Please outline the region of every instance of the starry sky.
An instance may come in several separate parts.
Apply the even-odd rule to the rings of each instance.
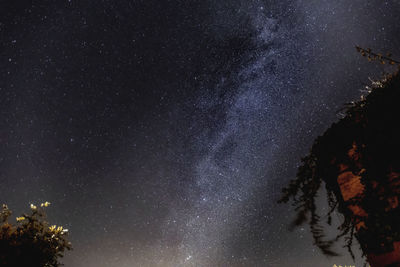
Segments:
[[[282,188],[294,177],[302,156],[306,155],[314,139],[339,118],[338,112],[346,102],[359,99],[368,77],[379,78],[385,68],[367,61],[356,52],[354,45],[369,47],[378,52],[392,52],[394,58],[400,59],[400,1],[364,0],[290,0],[164,0],[96,0],[0,0],[0,202],[8,204],[16,216],[29,209],[29,203],[51,202],[48,212],[50,222],[68,227],[74,248],[63,260],[67,267],[157,267],[316,266],[349,265],[353,262],[344,249],[336,248],[343,256],[328,259],[314,246],[307,226],[287,231],[294,214],[290,206],[277,204]],[[362,266],[363,260],[356,251],[356,266]],[[321,192],[320,209],[327,208]],[[337,213],[336,224],[342,218]],[[329,234],[337,233],[330,227]]]

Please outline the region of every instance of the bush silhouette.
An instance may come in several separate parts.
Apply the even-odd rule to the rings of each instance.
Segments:
[[[24,266],[39,267],[55,267],[63,265],[57,260],[64,256],[64,252],[72,248],[70,243],[67,239],[68,231],[61,226],[50,225],[46,220],[46,215],[44,209],[50,205],[48,201],[38,207],[32,204],[30,206],[30,212],[21,216],[16,218],[16,224],[9,223],[9,219],[12,213],[4,203],[0,215],[0,266],[5,267],[20,267]]]

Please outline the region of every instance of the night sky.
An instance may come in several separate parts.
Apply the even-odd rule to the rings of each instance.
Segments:
[[[330,267],[334,264],[353,264],[345,249],[337,248],[344,256],[328,259],[314,246],[307,225],[289,232],[288,227],[294,215],[290,205],[277,204],[282,189],[295,175],[301,157],[306,155],[314,139],[339,118],[338,112],[346,102],[359,99],[368,77],[379,78],[385,69],[361,57],[354,47],[358,45],[381,53],[391,52],[396,60],[400,58],[400,1],[335,0],[291,0],[189,0],[96,0],[0,0],[0,203],[6,203],[17,215],[29,209],[29,203],[52,202],[48,210],[49,222],[69,228],[74,249],[63,259],[67,267],[164,267],[309,266]],[[362,266],[363,261],[357,252],[356,267]],[[321,193],[320,209],[327,206]]]

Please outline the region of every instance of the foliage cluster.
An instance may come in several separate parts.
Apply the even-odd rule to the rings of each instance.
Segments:
[[[9,220],[12,213],[7,206],[3,204],[0,214],[0,265],[6,267],[19,267],[23,266],[40,267],[57,267],[61,265],[57,259],[64,256],[64,252],[71,249],[71,243],[67,240],[68,230],[60,226],[50,225],[46,220],[46,215],[44,209],[50,205],[48,201],[37,207],[31,203],[30,212],[16,218],[16,224],[9,223]]]
[[[325,255],[332,256],[338,255],[332,248],[333,244],[345,237],[345,246],[354,259],[351,249],[354,235],[358,240],[364,253],[382,253],[393,249],[393,241],[400,241],[400,207],[387,211],[387,199],[394,195],[399,196],[400,184],[393,185],[390,179],[390,173],[400,173],[400,158],[399,154],[400,146],[399,113],[398,109],[400,98],[400,75],[396,72],[385,76],[381,81],[373,81],[371,86],[367,86],[368,94],[359,101],[350,103],[346,107],[345,116],[326,130],[324,134],[316,139],[309,154],[303,158],[295,179],[291,180],[289,185],[283,189],[283,195],[279,202],[287,202],[292,199],[297,215],[293,227],[308,221],[316,245],[320,248]],[[337,166],[341,163],[347,164],[354,175],[361,176],[360,181],[365,188],[363,198],[353,199],[354,203],[362,208],[369,215],[364,219],[366,227],[355,232],[355,225],[359,218],[349,208],[349,203],[343,200],[337,178],[340,171]],[[321,218],[327,218],[326,223],[331,225],[331,215],[336,209],[344,215],[344,220],[338,228],[339,232],[335,238],[327,240]],[[323,184],[325,184],[330,210],[324,214],[317,214],[316,198]],[[391,59],[364,49],[356,48],[366,56],[371,56],[371,60],[389,60],[390,64],[398,63]],[[349,159],[348,152],[353,146],[357,146],[357,153],[360,157],[357,164]]]

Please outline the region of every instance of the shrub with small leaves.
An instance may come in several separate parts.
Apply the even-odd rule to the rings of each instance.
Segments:
[[[12,213],[4,203],[0,215],[0,266],[7,267],[27,266],[36,267],[57,267],[63,265],[59,262],[59,258],[64,256],[64,252],[72,249],[71,244],[67,238],[69,229],[65,229],[61,226],[51,225],[46,221],[46,215],[44,209],[50,205],[48,201],[38,207],[32,203],[30,206],[30,212],[16,218],[15,224],[10,223],[9,220]]]

